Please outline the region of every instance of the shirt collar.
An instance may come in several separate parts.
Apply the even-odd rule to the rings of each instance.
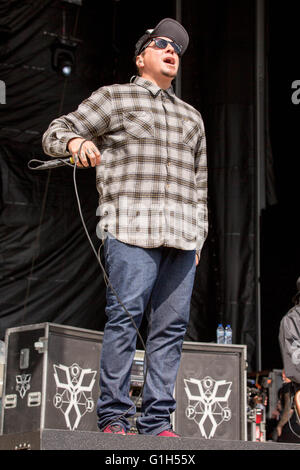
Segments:
[[[147,89],[154,97],[158,96],[160,92],[161,92],[168,95],[172,100],[174,100],[176,95],[175,94],[172,86],[165,90],[163,90],[156,85],[154,83],[139,76],[136,76],[132,77],[131,82],[135,83],[137,85]]]

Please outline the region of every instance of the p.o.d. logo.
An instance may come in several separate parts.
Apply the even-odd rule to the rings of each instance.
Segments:
[[[201,380],[190,378],[192,379],[184,379],[185,389],[188,399],[188,405],[186,408],[185,413],[187,418],[194,421],[199,428],[202,437],[209,439],[214,436],[217,428],[219,426],[224,422],[230,421],[232,414],[228,404],[229,397],[231,393],[232,382],[228,382],[224,380],[219,380],[217,381],[208,376]]]

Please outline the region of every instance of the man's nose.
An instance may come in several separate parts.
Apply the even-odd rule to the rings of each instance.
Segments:
[[[175,51],[173,47],[170,43],[168,43],[166,49],[166,51],[173,54],[174,52],[175,54]]]

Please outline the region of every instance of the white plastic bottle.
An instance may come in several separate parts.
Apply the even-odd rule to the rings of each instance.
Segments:
[[[225,334],[223,325],[220,323],[217,328],[216,332],[217,340],[217,344],[224,344],[224,342]]]
[[[224,343],[226,344],[232,344],[232,330],[230,325],[229,324],[225,326]]]

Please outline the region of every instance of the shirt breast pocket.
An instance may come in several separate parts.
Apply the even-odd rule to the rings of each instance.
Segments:
[[[183,118],[182,123],[182,133],[183,143],[190,147],[194,149],[196,146],[198,141],[199,133],[199,128],[197,123],[189,119],[185,118]]]
[[[127,134],[132,137],[137,139],[149,137],[154,137],[154,122],[152,113],[144,111],[140,111],[138,112],[128,112],[123,114],[123,120],[124,128]]]

